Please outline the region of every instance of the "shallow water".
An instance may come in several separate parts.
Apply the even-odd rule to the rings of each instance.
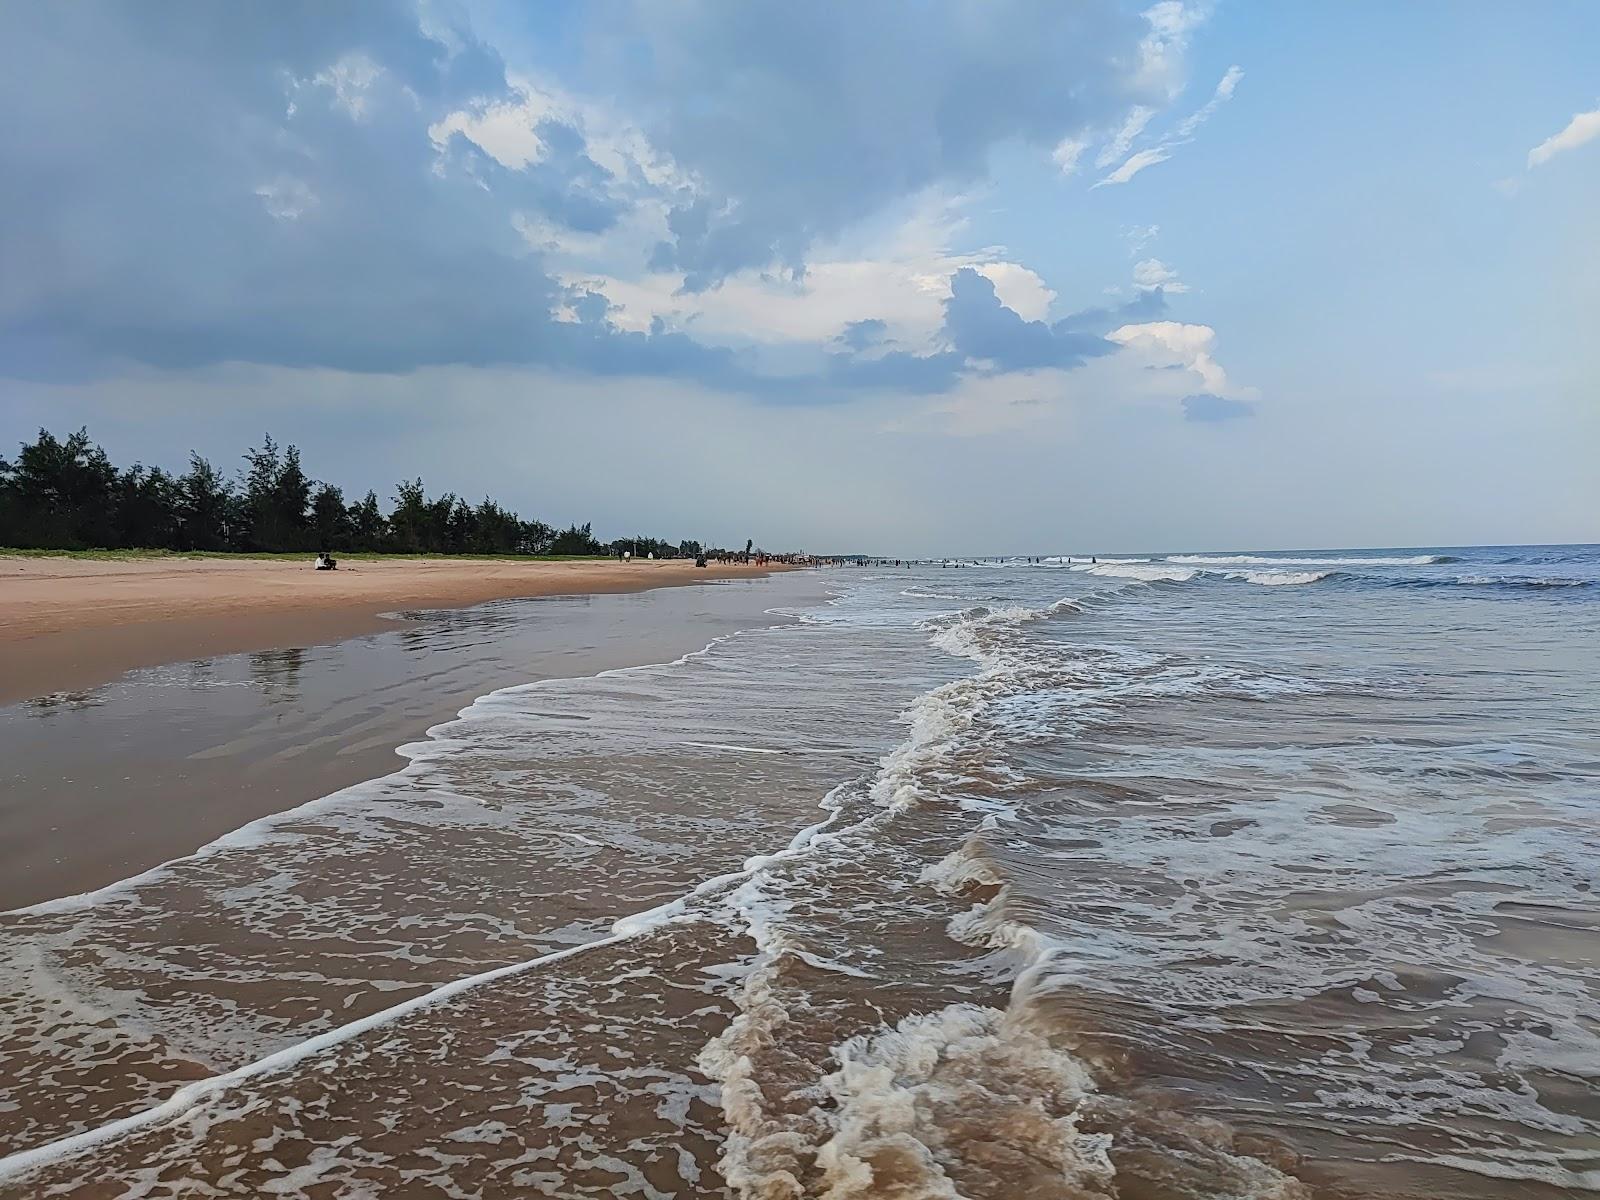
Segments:
[[[410,748],[405,771],[245,829],[126,886],[0,917],[6,967],[0,1052],[8,1195],[1119,1197],[1565,1196],[1600,1190],[1600,903],[1594,898],[1600,799],[1600,551],[1544,548],[1184,556],[829,571],[834,598],[667,664],[500,690]]]

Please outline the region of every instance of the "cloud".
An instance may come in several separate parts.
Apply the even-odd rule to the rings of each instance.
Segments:
[[[1113,171],[1092,184],[1093,188],[1127,183],[1143,170],[1166,161],[1171,157],[1170,150],[1164,146],[1143,150],[1132,155]]]
[[[1127,183],[1146,168],[1169,160],[1175,148],[1193,141],[1195,134],[1234,93],[1245,72],[1235,64],[1227,69],[1207,103],[1184,119],[1156,145],[1129,155],[1112,171],[1091,185],[1096,188]],[[1142,110],[1136,109],[1119,135],[1097,159],[1097,165],[1104,167],[1124,154],[1148,121],[1148,113],[1141,116]]]
[[[859,353],[874,348],[882,343],[887,331],[887,324],[880,319],[865,319],[849,323],[835,340],[842,348]]]
[[[1086,137],[1068,137],[1059,142],[1052,152],[1052,160],[1063,175],[1072,175],[1078,168],[1082,157],[1091,142]]]
[[[520,100],[497,53],[462,26],[423,28],[409,3],[377,3],[331,9],[314,3],[169,9],[86,3],[17,10],[0,45],[0,105],[36,116],[0,126],[0,261],[0,357],[12,374],[61,375],[107,371],[128,360],[172,368],[235,361],[387,372],[443,363],[539,362],[610,374],[620,365],[726,382],[738,378],[728,351],[702,347],[672,331],[618,331],[604,321],[557,321],[570,295],[517,234],[511,216],[527,212],[554,228],[595,234],[615,227],[628,202],[625,186],[594,158],[579,127],[551,116],[537,124],[518,154],[486,130],[449,121],[454,112],[492,114]]]
[[[1206,3],[1185,3],[1181,0],[1159,0],[1142,13],[1149,27],[1139,46],[1139,79],[1148,86],[1162,89],[1169,97],[1177,94],[1183,60],[1191,34],[1208,18],[1210,5]]]
[[[1169,294],[1186,293],[1191,289],[1181,281],[1177,273],[1160,260],[1153,257],[1136,262],[1133,271],[1134,283],[1142,289],[1160,288]]]
[[[1184,419],[1191,422],[1218,423],[1254,416],[1254,405],[1208,393],[1197,393],[1185,397],[1181,401]]]
[[[941,392],[965,386],[976,378],[1044,370],[1069,371],[1115,353],[1119,345],[1106,331],[1133,318],[1159,316],[1166,308],[1161,288],[1152,289],[1119,308],[1082,310],[1053,322],[1028,319],[1002,300],[993,281],[977,267],[963,267],[951,276],[940,329],[934,340],[938,348],[929,354],[895,350],[884,353],[876,341],[857,346],[863,337],[856,332],[836,343],[851,352],[832,354],[829,364],[834,381],[857,386],[892,387],[914,392]]]
[[[1559,154],[1568,152],[1600,137],[1600,108],[1575,114],[1563,129],[1530,150],[1527,156],[1527,168],[1531,169],[1543,165]]]
[[[232,363],[390,375],[439,366],[534,366],[596,376],[659,375],[787,404],[860,399],[862,391],[940,392],[1006,372],[1071,371],[1119,352],[1109,330],[1160,319],[1178,278],[1153,258],[1135,267],[1146,293],[1127,306],[1057,315],[1055,291],[1003,247],[965,244],[963,185],[985,178],[991,151],[1005,142],[1055,148],[1064,169],[1119,120],[1122,140],[1136,139],[1171,93],[1198,9],[1165,3],[1140,16],[1114,0],[1063,6],[947,3],[935,21],[882,5],[850,10],[857,36],[839,37],[844,2],[759,9],[688,0],[666,17],[656,6],[583,8],[584,44],[641,58],[605,103],[582,99],[537,73],[516,73],[450,9],[419,11],[405,0],[337,8],[287,0],[269,16],[247,6],[209,5],[179,13],[89,1],[21,10],[0,50],[0,103],[39,119],[0,126],[0,362],[13,377],[112,376],[133,364],[178,371]],[[885,70],[915,50],[916,70]]]
[[[1002,303],[1029,319],[1047,319],[1056,295],[1035,272],[1007,257],[1003,247],[990,247],[968,253],[953,251],[950,243],[961,236],[962,223],[947,203],[924,200],[902,221],[887,229],[871,228],[843,243],[817,246],[800,279],[747,267],[706,291],[684,291],[682,272],[654,272],[635,277],[591,272],[582,260],[556,256],[558,275],[568,284],[602,290],[615,305],[608,319],[623,328],[646,329],[657,317],[704,342],[750,350],[768,360],[778,353],[792,358],[797,343],[828,344],[853,323],[871,320],[883,322],[883,346],[923,355],[939,350],[952,275],[968,266],[991,280]]]
[[[1235,65],[1229,67],[1215,88],[1212,98],[1201,108],[1179,123],[1176,130],[1178,138],[1186,139],[1192,136],[1216,111],[1219,107],[1233,96],[1239,81],[1243,78],[1244,72],[1239,66]]]
[[[1181,368],[1193,373],[1209,393],[1226,396],[1232,391],[1225,371],[1212,355],[1216,334],[1210,326],[1166,321],[1155,321],[1123,325],[1107,334],[1109,340],[1127,347],[1144,359],[1149,366],[1157,368]]]
[[[1001,248],[952,250],[954,222],[893,253],[862,232],[909,207],[957,204],[960,187],[985,178],[993,148],[1012,141],[1060,149],[1063,167],[1130,106],[1151,111],[1168,99],[1199,9],[1162,3],[1141,16],[1116,0],[1050,7],[1013,0],[978,7],[947,0],[936,19],[887,6],[728,7],[708,1],[583,9],[578,24],[598,66],[615,54],[627,63],[605,104],[580,99],[551,80],[517,73],[453,11],[392,0],[338,9],[296,0],[272,11],[218,4],[180,13],[91,1],[21,10],[0,50],[0,104],[40,117],[0,128],[0,354],[14,373],[107,372],[128,361],[178,368],[231,361],[383,372],[440,364],[538,363],[607,374],[623,368],[686,374],[718,386],[765,389],[768,374],[801,374],[808,353],[821,383],[838,382],[829,344],[855,322],[884,323],[873,353],[925,386],[971,356],[955,341],[1000,337],[998,363],[1094,353],[1047,324],[1055,292]],[[952,281],[965,268],[988,280],[987,291],[950,302]],[[917,69],[885,70],[910,55]]]
[[[837,0],[776,6],[687,1],[669,6],[642,4],[597,7],[590,42],[616,66],[624,104],[645,115],[643,131],[693,179],[673,200],[668,232],[653,263],[656,271],[680,270],[687,290],[704,290],[746,268],[804,271],[812,246],[927,188],[959,189],[987,176],[990,153],[1002,143],[1019,142],[1051,149],[1099,130],[1129,105],[1164,101],[1165,69],[1148,71],[1140,46],[1152,33],[1151,22],[1112,0],[1053,6],[1006,0],[989,4],[863,5]],[[1170,33],[1160,40],[1159,57],[1178,53]]]
[[[1135,106],[1127,115],[1122,125],[1096,157],[1096,166],[1103,168],[1125,156],[1135,141],[1156,114],[1157,108],[1149,106]]]
[[[1159,236],[1160,230],[1159,225],[1152,224],[1145,226],[1129,226],[1123,228],[1122,235],[1128,242],[1131,255],[1135,256],[1142,252],[1147,246]]]

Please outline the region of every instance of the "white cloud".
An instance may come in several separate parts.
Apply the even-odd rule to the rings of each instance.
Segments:
[[[1231,397],[1254,393],[1249,389],[1233,389],[1224,370],[1212,355],[1216,334],[1211,326],[1165,321],[1123,325],[1107,335],[1108,339],[1126,347],[1152,368],[1181,368],[1195,374],[1206,392],[1220,396]]]
[[[1015,262],[1001,261],[969,263],[951,257],[952,269],[971,264],[994,285],[997,296],[1001,302],[1027,320],[1045,320],[1056,295],[1034,271]]]
[[[1122,233],[1128,242],[1130,249],[1130,255],[1136,256],[1144,250],[1148,244],[1158,238],[1160,231],[1160,226],[1155,224],[1144,226],[1132,226],[1124,227]]]
[[[1053,368],[967,376],[933,402],[895,418],[885,429],[900,433],[927,433],[960,438],[991,437],[1021,433],[1028,438],[1074,438],[1083,423],[1108,410],[1139,411],[1165,421],[1176,420],[1184,398],[1199,392],[1241,402],[1256,399],[1256,389],[1235,386],[1213,356],[1216,334],[1210,326],[1169,322],[1124,325],[1107,336],[1124,347],[1119,353],[1098,357],[1070,371]]]
[[[1146,168],[1167,161],[1171,154],[1164,146],[1143,150],[1130,156],[1116,169],[1096,182],[1092,187],[1097,188],[1110,185],[1125,184]]]
[[[1089,143],[1088,139],[1070,137],[1059,142],[1052,154],[1053,160],[1063,175],[1069,175],[1075,172],[1082,156],[1088,147]]]
[[[550,107],[537,104],[535,94],[525,93],[520,103],[497,103],[473,111],[457,110],[429,127],[427,134],[436,147],[443,148],[458,132],[508,169],[519,170],[541,159],[545,152],[544,144],[534,131],[538,121],[551,114]]]
[[[1176,94],[1181,65],[1191,35],[1209,16],[1209,6],[1201,3],[1186,4],[1178,0],[1161,0],[1142,13],[1150,28],[1140,44],[1139,82],[1145,86],[1165,88],[1171,94]]]
[[[1190,291],[1189,287],[1180,280],[1178,273],[1156,258],[1151,257],[1143,260],[1135,264],[1133,272],[1134,283],[1139,287],[1146,289],[1159,287],[1170,293],[1182,293]]]
[[[699,340],[720,345],[826,343],[855,321],[882,320],[896,348],[922,353],[936,350],[953,273],[968,266],[990,280],[1001,302],[1028,320],[1047,320],[1056,295],[1032,269],[1009,259],[1003,246],[963,254],[948,248],[965,223],[947,197],[932,196],[890,233],[867,240],[871,245],[820,245],[800,280],[748,268],[701,292],[684,292],[682,272],[614,273],[594,269],[579,257],[557,268],[562,282],[599,291],[615,306],[608,318],[621,329],[644,331],[659,316],[670,328],[690,331]],[[560,249],[575,249],[574,239],[566,238]],[[532,227],[523,227],[524,236],[532,237]],[[556,249],[553,239],[541,248]]]
[[[1570,151],[1600,137],[1600,108],[1575,114],[1562,130],[1529,151],[1527,158],[1528,169],[1543,165],[1556,155]]]
[[[367,115],[370,91],[383,72],[381,67],[365,54],[354,53],[343,56],[329,68],[315,76],[312,82],[332,90],[337,104],[353,119],[360,120]]]
[[[1103,168],[1124,157],[1158,110],[1152,107],[1137,106],[1130,110],[1122,125],[1114,136],[1102,149],[1096,158],[1096,166]]]
[[[1168,160],[1176,147],[1192,141],[1195,133],[1220,107],[1232,97],[1245,72],[1235,64],[1227,69],[1207,103],[1180,122],[1172,133],[1161,139],[1155,146],[1139,151],[1124,159],[1117,168],[1097,181],[1092,187],[1125,184],[1146,168]],[[1097,159],[1097,165],[1104,167],[1127,150],[1143,126],[1140,122],[1131,137],[1124,137],[1131,126],[1132,114],[1129,123]]]
[[[1215,113],[1220,106],[1232,97],[1239,81],[1243,78],[1244,72],[1239,66],[1235,65],[1229,67],[1215,88],[1212,98],[1200,109],[1181,122],[1177,128],[1178,138],[1188,138]]]
[[[304,181],[288,176],[281,176],[254,189],[267,213],[275,219],[282,221],[297,220],[318,204],[318,198]]]

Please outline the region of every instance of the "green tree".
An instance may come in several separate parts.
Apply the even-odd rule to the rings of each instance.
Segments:
[[[62,442],[42,428],[36,442],[22,446],[9,480],[17,529],[8,539],[23,547],[71,549],[113,545],[115,538],[118,473],[101,448],[90,442],[85,428],[81,428]]]
[[[452,493],[428,500],[421,477],[397,484],[394,512],[386,518],[374,491],[349,506],[338,486],[309,479],[294,444],[282,449],[268,434],[260,446],[247,449],[236,486],[196,452],[181,477],[140,463],[120,472],[82,427],[62,441],[42,428],[35,442],[23,444],[15,462],[0,457],[0,544],[29,548],[125,547],[260,551],[349,548],[354,550],[446,553],[595,555],[606,551],[587,523],[558,530],[539,520],[525,520],[487,496],[475,507]],[[611,543],[613,554],[627,548],[661,557],[697,552],[699,542],[673,542],[641,535]]]
[[[273,510],[280,533],[280,545],[276,548],[284,550],[310,549],[313,538],[310,509],[313,484],[302,469],[298,447],[290,444],[285,451],[282,466],[276,479],[273,494]]]
[[[311,500],[311,528],[313,541],[319,551],[346,547],[351,541],[351,517],[346,507],[342,491],[333,485],[322,483],[317,486]]]
[[[274,502],[278,477],[282,469],[280,451],[269,433],[260,448],[251,447],[243,454],[246,465],[240,485],[242,527],[240,531],[241,548],[253,550],[272,550],[278,548],[279,532],[275,517]]]
[[[390,537],[388,520],[383,515],[375,492],[370,490],[363,499],[348,509],[348,520],[351,538],[355,549],[366,552],[379,552],[386,548]]]
[[[520,523],[520,530],[518,546],[520,553],[528,555],[551,554],[557,531],[549,525],[541,521],[532,520]]]
[[[176,480],[159,467],[149,468],[136,464],[119,475],[115,500],[115,544],[122,547],[178,549],[181,529],[180,490]]]
[[[475,538],[476,520],[474,509],[457,496],[449,512],[446,528],[446,552],[453,554],[458,554],[471,552]]]
[[[548,553],[563,555],[596,555],[604,552],[604,548],[593,536],[590,522],[580,527],[575,524],[555,535],[549,547]]]
[[[243,548],[265,551],[307,550],[311,535],[309,510],[312,485],[302,468],[298,448],[292,445],[281,451],[269,434],[259,448],[251,447],[244,455],[246,466],[242,481]]]
[[[389,517],[390,540],[393,550],[406,553],[420,553],[426,549],[428,530],[428,510],[423,482],[420,477],[414,480],[403,480],[396,485],[395,506]]]
[[[190,452],[190,470],[177,480],[180,549],[214,551],[226,549],[235,524],[237,499],[230,484],[217,469],[197,453]]]

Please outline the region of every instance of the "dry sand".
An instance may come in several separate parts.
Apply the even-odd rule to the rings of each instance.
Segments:
[[[539,562],[399,559],[349,562],[333,572],[315,572],[309,554],[304,562],[234,558],[136,560],[0,557],[0,704],[97,686],[131,669],[210,656],[321,644],[379,630],[386,624],[382,614],[406,609],[459,607],[502,598],[639,591],[712,579],[761,575],[770,569],[747,566],[696,568],[689,561],[595,561]]]

